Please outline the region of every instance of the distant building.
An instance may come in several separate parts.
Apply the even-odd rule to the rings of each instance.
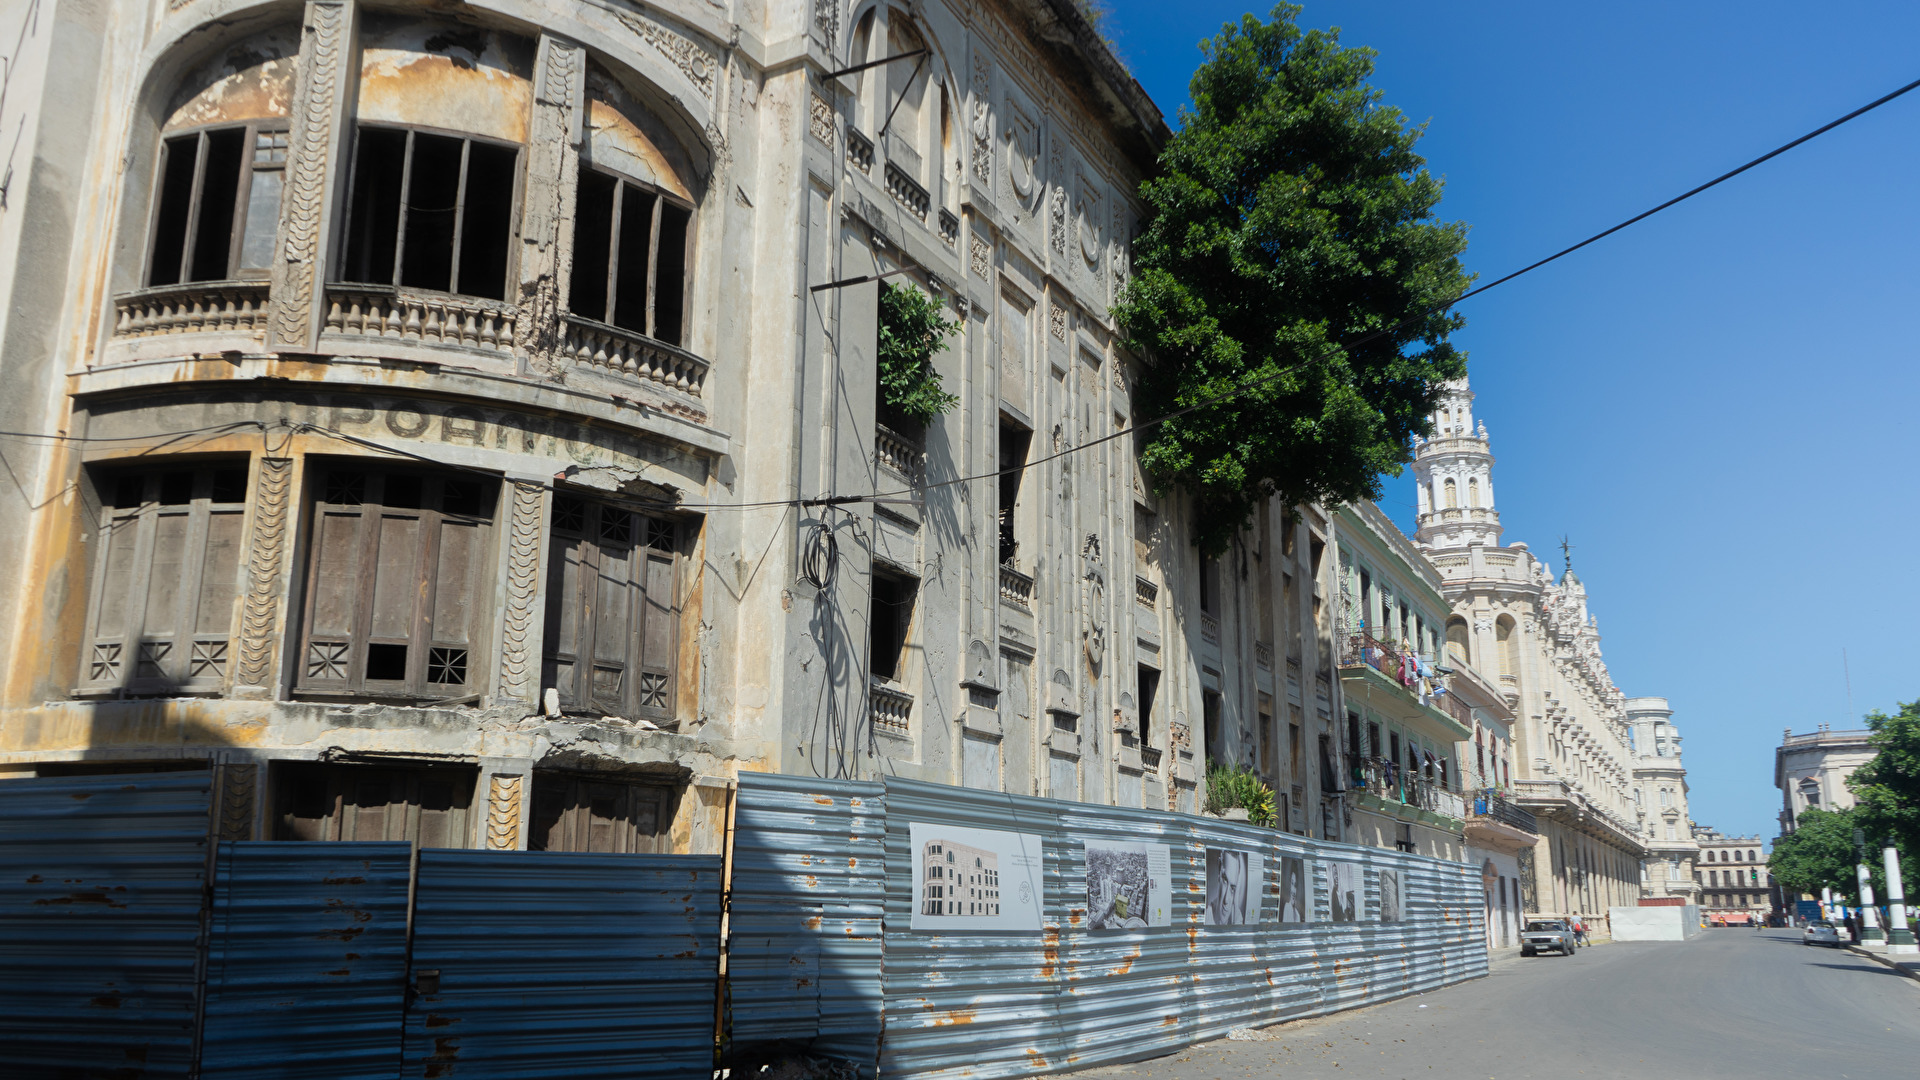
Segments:
[[[1642,863],[1641,893],[1644,898],[1683,896],[1690,904],[1697,901],[1698,887],[1693,869],[1698,852],[1688,806],[1688,787],[1681,752],[1682,738],[1671,720],[1672,712],[1665,698],[1645,697],[1630,699],[1626,704],[1633,735],[1635,808],[1649,853]]]
[[[1823,726],[1815,732],[1796,736],[1788,728],[1776,753],[1774,784],[1782,792],[1781,834],[1793,832],[1800,813],[1810,808],[1829,810],[1849,808],[1855,804],[1855,796],[1845,781],[1857,769],[1875,756],[1876,751],[1870,742],[1870,732],[1863,729],[1832,731]]]
[[[1759,837],[1726,837],[1708,826],[1695,826],[1693,831],[1699,855],[1695,871],[1703,916],[1712,919],[1730,916],[1763,919],[1773,910],[1773,883]]]
[[[997,916],[1000,912],[997,853],[938,839],[926,842],[923,849],[922,913],[926,915],[955,916]]]

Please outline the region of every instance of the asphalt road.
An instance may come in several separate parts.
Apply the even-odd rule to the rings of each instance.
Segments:
[[[1498,959],[1486,978],[1360,1010],[1262,1029],[1263,1041],[1207,1043],[1159,1060],[1088,1070],[1075,1076],[1209,1080],[1278,1076],[1290,1080],[1528,1080],[1683,1078],[1698,1080],[1817,1077],[1823,1080],[1913,1080],[1920,1075],[1920,983],[1850,952],[1801,945],[1798,930],[1710,930],[1686,943],[1611,943],[1580,950],[1573,956]]]

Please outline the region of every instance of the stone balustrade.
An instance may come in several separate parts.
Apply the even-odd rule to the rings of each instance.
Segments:
[[[870,173],[875,155],[873,142],[861,132],[849,125],[846,130],[847,136],[846,158],[849,163],[863,174]]]
[[[1034,584],[1034,578],[1019,571],[1010,565],[1002,564],[999,568],[999,588],[1002,599],[1023,609],[1031,609]]]
[[[884,186],[888,193],[902,206],[923,222],[930,208],[930,193],[889,160],[884,171]]]
[[[1159,588],[1155,583],[1144,577],[1136,575],[1134,585],[1134,595],[1137,603],[1148,608],[1156,607]]]
[[[641,383],[649,383],[697,398],[702,396],[709,365],[707,361],[683,349],[635,332],[572,316],[566,316],[561,350],[577,367]]]
[[[208,332],[249,333],[265,332],[270,288],[265,281],[226,281],[218,282],[199,282],[141,290],[115,298],[116,318],[113,335],[114,339]]]
[[[513,305],[478,298],[439,293],[413,292],[375,286],[335,286],[327,288],[328,308],[325,323],[326,332],[348,336],[390,339],[411,343],[452,346],[512,355],[517,312]]]
[[[910,729],[910,720],[914,699],[912,695],[889,684],[876,680],[870,684],[870,708],[875,728],[880,731],[906,734]]]
[[[1256,665],[1263,670],[1272,671],[1274,664],[1274,648],[1270,643],[1256,641],[1254,645]]]
[[[876,424],[874,458],[876,465],[891,470],[917,488],[924,482],[924,451],[917,443],[883,425]]]

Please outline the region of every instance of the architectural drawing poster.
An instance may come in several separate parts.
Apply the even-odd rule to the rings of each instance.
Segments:
[[[1040,931],[1044,848],[1040,836],[912,821],[910,829],[915,904],[910,925],[914,931]]]

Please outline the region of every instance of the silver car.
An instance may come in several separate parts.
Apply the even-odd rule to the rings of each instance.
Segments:
[[[1829,920],[1814,920],[1807,923],[1803,932],[1803,945],[1824,945],[1835,948],[1840,946],[1838,930]]]
[[[1564,956],[1573,956],[1575,945],[1574,935],[1565,920],[1535,920],[1527,922],[1521,934],[1521,956],[1532,956],[1539,952],[1555,951]]]

